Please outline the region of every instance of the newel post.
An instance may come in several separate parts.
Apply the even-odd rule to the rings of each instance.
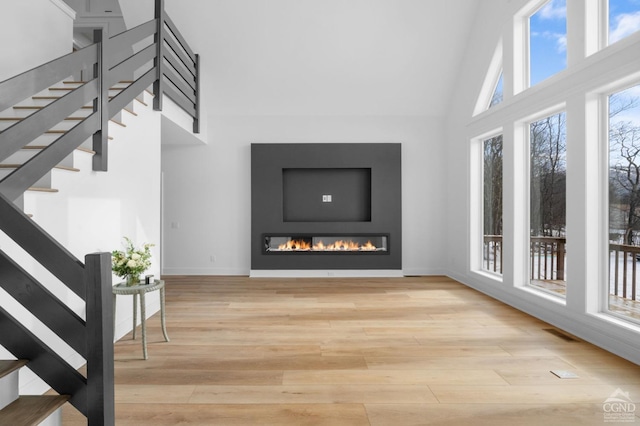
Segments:
[[[114,343],[112,278],[111,271],[111,253],[95,253],[85,256],[85,268],[84,279],[86,286],[87,385],[87,420],[89,426],[96,426],[100,425],[111,426],[115,425],[114,378]]]
[[[163,85],[163,64],[164,24],[165,17],[164,6],[164,0],[155,0],[155,9],[156,31],[154,37],[154,41],[156,44],[156,56],[154,60],[154,65],[156,72],[156,79],[153,85],[154,99],[153,106],[154,110],[161,111],[163,106],[163,94],[164,90]]]
[[[108,151],[108,114],[109,88],[107,85],[107,75],[108,67],[106,63],[105,46],[107,38],[103,29],[96,29],[94,32],[94,43],[98,43],[98,54],[97,63],[94,65],[93,76],[98,79],[98,88],[99,92],[98,97],[94,100],[93,111],[99,115],[100,119],[100,129],[93,134],[93,141],[92,148],[95,153],[93,157],[93,171],[107,171]]]

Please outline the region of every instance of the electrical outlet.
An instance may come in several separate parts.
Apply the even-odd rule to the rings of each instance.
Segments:
[[[322,202],[327,203],[331,203],[332,201],[332,195],[328,194],[326,195],[322,195]]]
[[[214,255],[210,255],[210,261],[211,263],[215,263],[216,261],[216,256]]]

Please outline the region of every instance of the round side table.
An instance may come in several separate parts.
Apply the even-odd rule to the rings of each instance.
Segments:
[[[143,282],[135,285],[129,286],[124,282],[119,283],[113,286],[112,290],[113,294],[113,310],[114,322],[116,318],[116,295],[133,295],[133,339],[135,340],[136,336],[137,314],[137,304],[138,294],[140,297],[141,325],[143,354],[144,360],[148,359],[146,332],[146,311],[145,294],[153,291],[160,290],[161,325],[165,341],[169,343],[169,338],[166,330],[165,315],[165,284],[164,280],[156,280],[148,285]]]

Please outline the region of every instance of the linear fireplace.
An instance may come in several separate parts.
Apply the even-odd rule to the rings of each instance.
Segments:
[[[388,237],[384,235],[352,236],[276,236],[268,235],[264,237],[264,252],[269,253],[333,253],[337,252],[344,253],[364,253],[368,254],[373,253],[386,253],[388,245]]]
[[[251,272],[263,270],[382,270],[401,271],[401,144],[251,144],[252,195]]]

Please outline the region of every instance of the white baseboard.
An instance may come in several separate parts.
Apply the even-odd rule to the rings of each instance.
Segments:
[[[191,275],[195,276],[200,275],[227,276],[245,276],[249,275],[249,270],[237,268],[182,268],[164,267],[162,271],[162,276],[185,275]]]
[[[382,277],[386,278],[395,277],[404,277],[403,270],[251,270],[249,276],[252,278],[317,278],[324,277],[335,278],[358,277],[369,278]]]

